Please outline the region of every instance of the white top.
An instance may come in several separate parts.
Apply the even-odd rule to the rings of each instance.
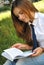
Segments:
[[[39,43],[40,47],[43,47],[44,49],[44,14],[39,12],[36,12],[35,14],[35,18],[32,24],[34,25],[35,32],[37,40]],[[30,23],[29,24],[30,26]]]

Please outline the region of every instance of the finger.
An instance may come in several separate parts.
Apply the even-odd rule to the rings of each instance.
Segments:
[[[13,47],[20,48],[20,45],[13,45],[15,46],[11,46]]]
[[[39,54],[39,52],[35,52],[37,53],[32,54],[32,56],[38,56]]]
[[[22,44],[19,43],[12,45],[12,47],[17,47],[21,45]]]

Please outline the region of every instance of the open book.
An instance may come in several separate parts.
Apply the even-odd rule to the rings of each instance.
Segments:
[[[11,48],[4,50],[4,53],[3,51],[1,55],[7,59],[11,60],[12,62],[14,59],[18,59],[30,56],[32,53],[33,55],[32,51],[26,51],[24,52],[16,48]]]

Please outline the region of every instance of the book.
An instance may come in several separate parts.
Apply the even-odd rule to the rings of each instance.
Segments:
[[[1,55],[7,59],[12,61],[16,59],[24,58],[29,56],[34,53],[31,51],[23,51],[19,49],[15,48],[8,48],[10,49],[5,49],[2,53]]]

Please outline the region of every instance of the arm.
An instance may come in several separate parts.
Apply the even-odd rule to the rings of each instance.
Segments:
[[[15,47],[22,50],[31,50],[32,48],[33,47],[28,45],[28,44],[17,43],[11,46],[14,47]]]

